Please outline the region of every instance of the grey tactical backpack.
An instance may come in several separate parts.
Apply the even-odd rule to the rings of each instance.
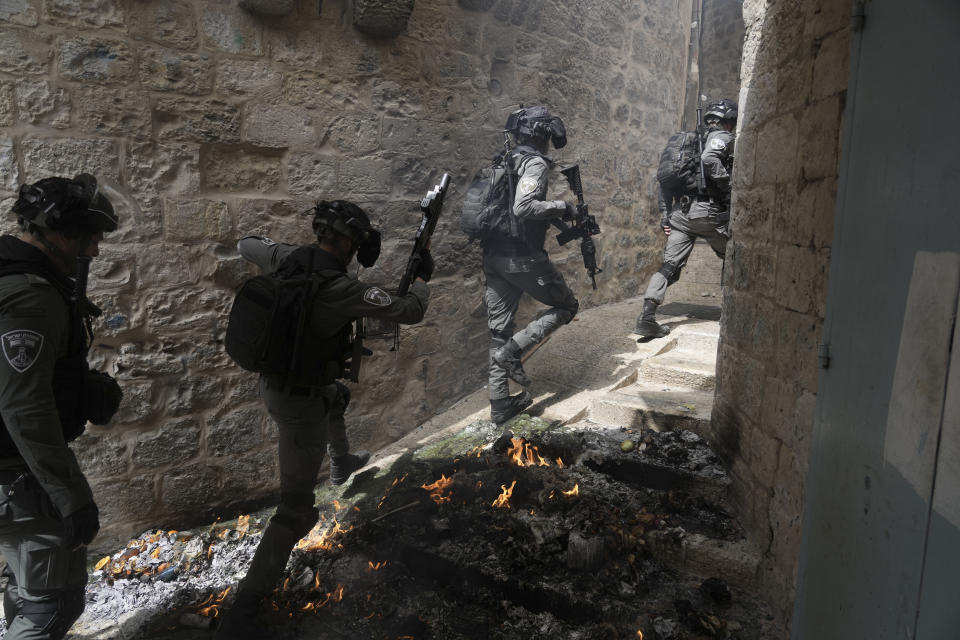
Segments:
[[[464,197],[460,218],[461,230],[472,240],[486,241],[497,238],[520,238],[520,232],[516,219],[512,213],[517,175],[510,162],[510,154],[499,154],[494,160],[491,166],[480,169],[475,175]]]
[[[698,136],[696,131],[674,133],[669,139],[661,153],[657,174],[657,179],[663,189],[669,191],[690,193],[697,191],[697,180],[699,169],[700,150]]]

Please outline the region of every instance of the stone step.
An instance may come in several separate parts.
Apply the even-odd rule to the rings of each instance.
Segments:
[[[761,554],[745,539],[731,541],[711,538],[704,535],[673,530],[655,530],[646,533],[645,540],[652,555],[659,561],[675,570],[693,574],[702,578],[718,577],[729,585],[750,593],[756,593]]]
[[[697,390],[713,390],[715,386],[716,352],[708,355],[694,351],[674,349],[662,355],[642,361],[638,369],[638,379],[642,381],[664,384],[670,386],[679,386]]]
[[[592,421],[636,429],[651,429],[656,431],[691,430],[705,437],[708,432],[713,400],[713,392],[673,388],[662,385],[654,385],[647,383],[636,383],[593,397],[588,414]]]

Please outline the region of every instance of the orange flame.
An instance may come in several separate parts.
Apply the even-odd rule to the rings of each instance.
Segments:
[[[556,460],[556,465],[560,468],[564,468],[564,464],[561,458],[559,456]]]
[[[561,493],[566,496],[571,497],[575,497],[579,496],[579,486],[577,482],[573,488],[567,491],[562,491]]]
[[[237,525],[236,529],[241,539],[246,535],[249,528],[250,520],[250,515],[240,515],[237,520]]]
[[[369,569],[372,571],[377,571],[388,565],[388,561],[376,562],[368,561]]]
[[[332,550],[341,546],[340,544],[335,542],[333,538],[353,530],[353,525],[346,527],[342,526],[336,518],[333,518],[333,527],[325,528],[327,524],[322,522],[317,524],[306,537],[302,539],[297,543],[296,548],[307,551],[322,550]]]
[[[512,445],[508,450],[506,454],[512,463],[522,467],[533,466],[550,466],[549,461],[545,460],[539,453],[536,446],[532,445],[523,438],[515,437],[511,439]]]
[[[95,571],[98,571],[108,564],[111,560],[111,556],[106,556],[97,562],[95,566]]]
[[[421,488],[429,492],[431,498],[435,503],[440,504],[451,502],[451,495],[445,492],[453,482],[452,476],[448,479],[443,473],[439,479],[429,485],[425,484],[421,485]]]
[[[638,630],[636,633],[638,640],[643,640],[643,634],[641,630]]]
[[[510,508],[509,500],[516,484],[516,480],[514,480],[508,489],[505,485],[501,485],[502,492],[492,504],[493,508]]]

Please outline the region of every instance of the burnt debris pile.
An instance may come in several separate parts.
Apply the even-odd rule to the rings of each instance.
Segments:
[[[744,536],[723,502],[729,481],[709,447],[695,432],[630,431],[583,422],[562,428],[524,417],[498,438],[491,423],[475,423],[457,438],[360,474],[343,488],[320,490],[323,520],[292,554],[284,581],[262,606],[264,618],[276,625],[278,637],[446,640],[481,638],[622,639],[767,638],[770,621],[762,604],[749,594],[753,561],[741,548]],[[203,638],[232,599],[233,587],[247,569],[268,512],[190,532],[149,532],[98,564],[88,591],[88,610],[83,620],[91,639],[97,626],[125,624],[124,637],[161,638]]]

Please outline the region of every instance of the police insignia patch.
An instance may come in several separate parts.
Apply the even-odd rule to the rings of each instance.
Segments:
[[[716,138],[711,139],[710,144],[711,149],[718,150],[723,150],[726,146],[725,142],[722,139],[714,137]]]
[[[363,300],[368,303],[377,306],[387,306],[392,303],[392,298],[388,293],[377,287],[370,287],[363,293]]]
[[[518,191],[524,194],[528,194],[533,192],[537,190],[538,184],[537,180],[529,177],[524,177],[520,182],[518,186]]]
[[[0,336],[0,341],[3,353],[7,361],[17,372],[22,373],[31,367],[37,360],[42,348],[44,336],[34,331],[25,329],[11,331]]]

